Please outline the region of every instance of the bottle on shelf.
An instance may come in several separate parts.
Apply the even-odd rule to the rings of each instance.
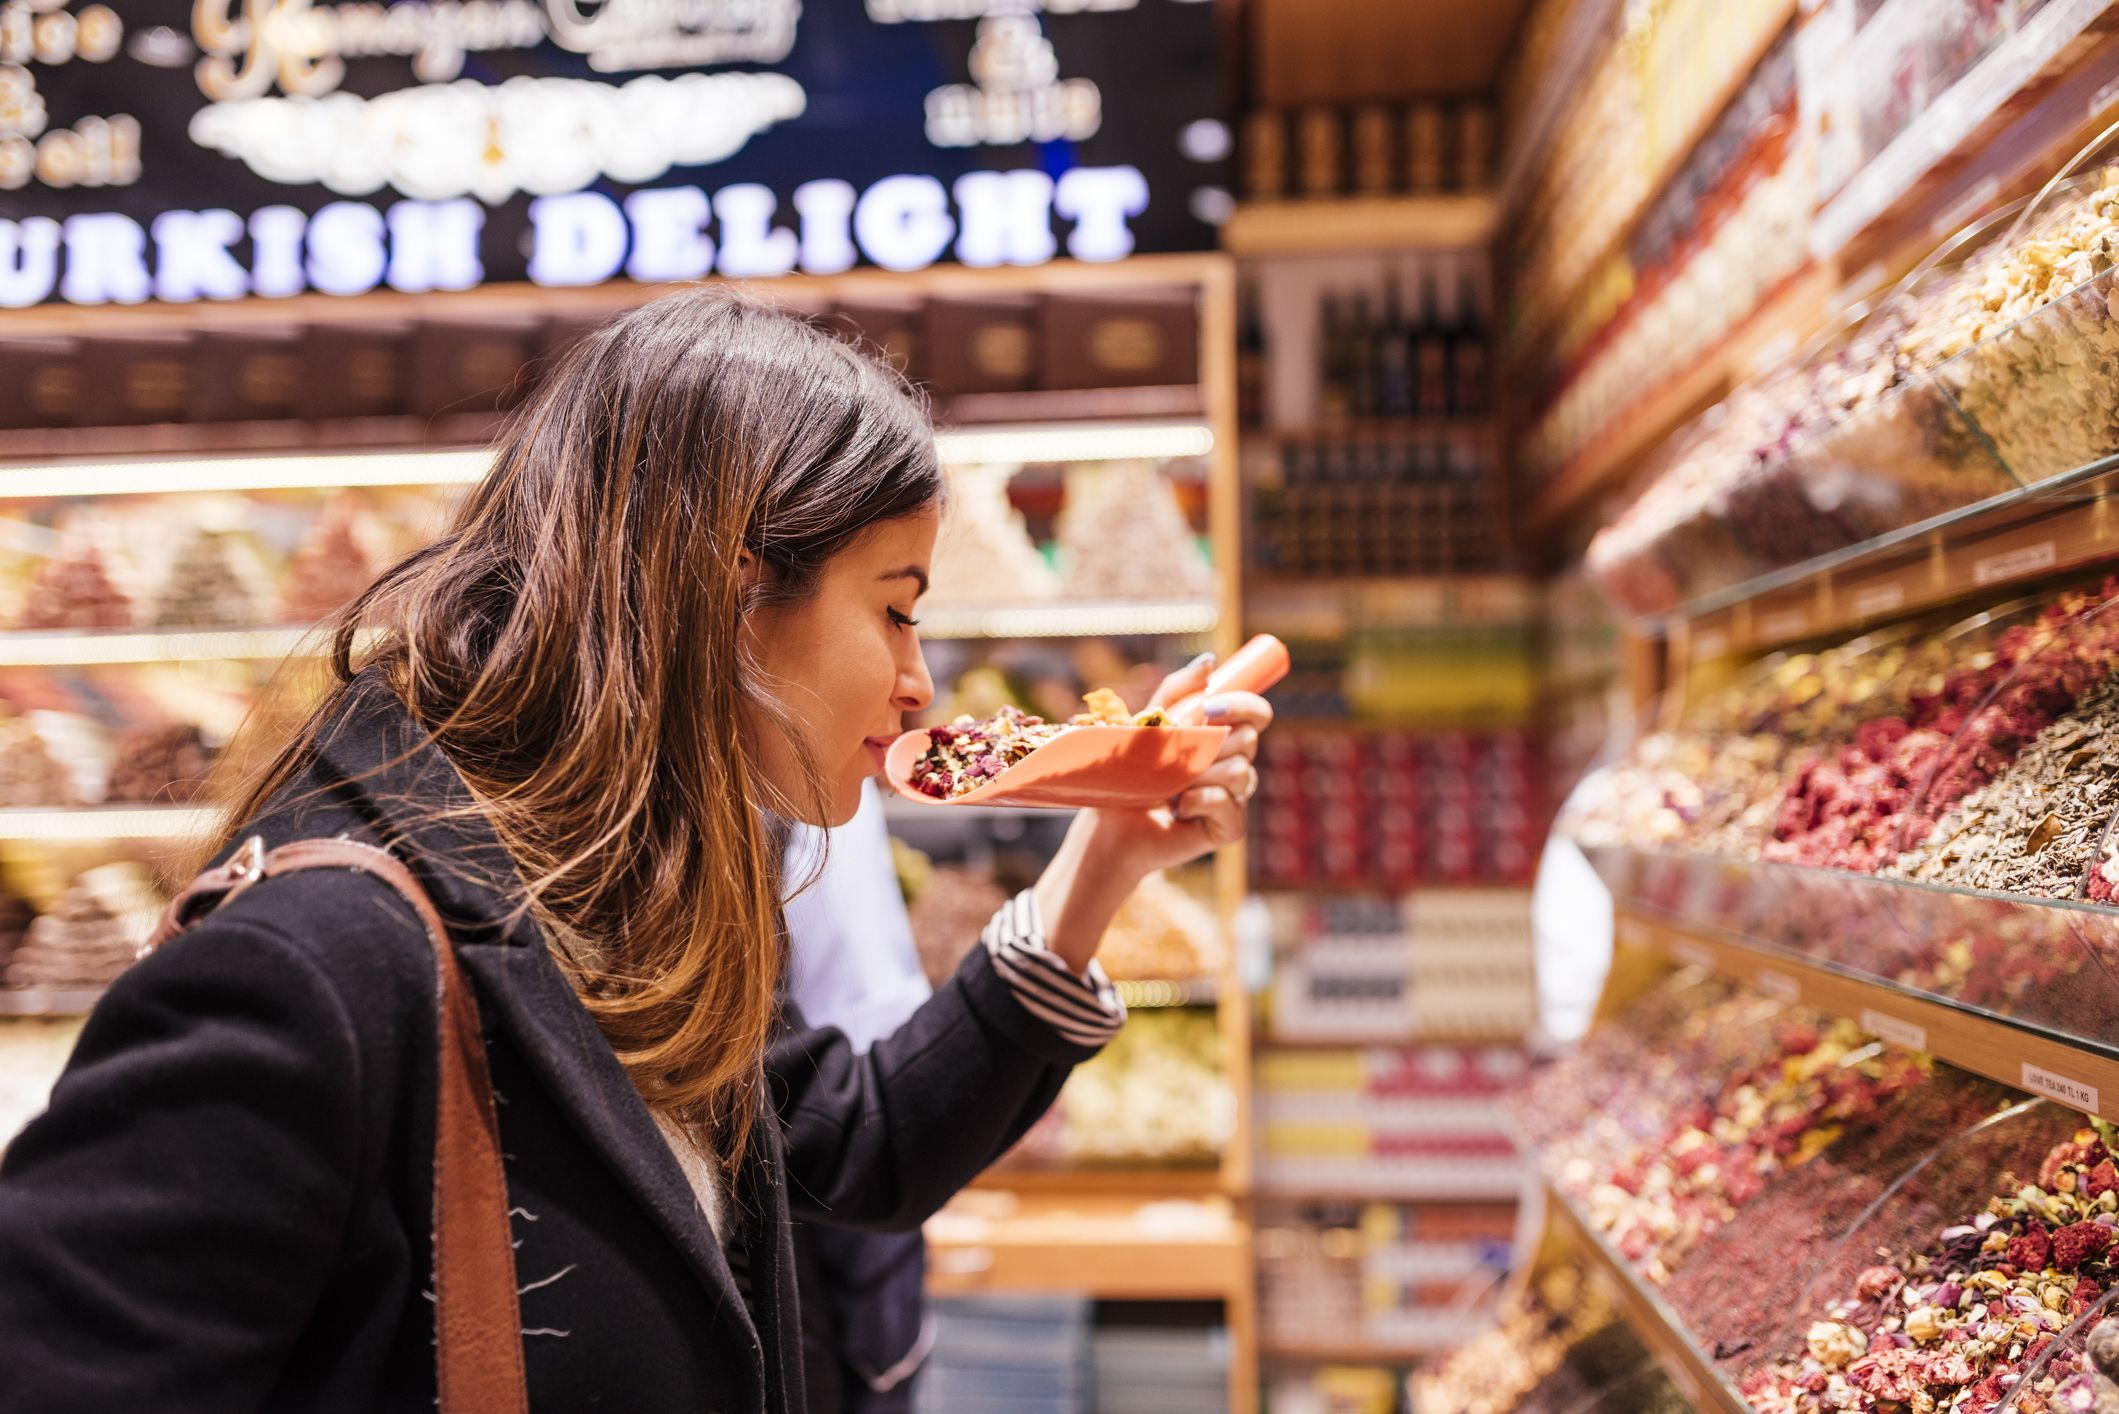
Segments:
[[[1253,285],[1244,294],[1239,335],[1237,371],[1239,420],[1242,426],[1254,428],[1264,425],[1268,359],[1267,346],[1262,317],[1260,291]]]
[[[1422,271],[1422,302],[1415,333],[1413,368],[1418,416],[1425,417],[1446,417],[1452,404],[1451,341],[1441,308],[1439,280],[1431,268]]]
[[[1375,372],[1375,416],[1387,419],[1405,419],[1414,415],[1415,401],[1411,328],[1405,317],[1398,274],[1393,272],[1386,276],[1383,317],[1373,336],[1373,360]]]
[[[1474,102],[1461,106],[1456,112],[1453,184],[1459,191],[1472,192],[1483,191],[1491,185],[1495,142],[1494,113],[1486,104]]]
[[[1321,325],[1319,347],[1319,385],[1318,406],[1320,422],[1342,422],[1351,416],[1353,410],[1352,361],[1348,356],[1347,327],[1337,295],[1327,294],[1321,302]]]
[[[1350,404],[1353,417],[1365,419],[1376,416],[1377,393],[1375,321],[1371,318],[1367,291],[1357,290],[1352,297],[1351,313],[1345,332],[1345,357],[1349,363]]]
[[[1468,271],[1460,273],[1450,343],[1451,414],[1462,419],[1483,417],[1487,411],[1489,366],[1488,336],[1476,278]]]
[[[1406,187],[1414,195],[1431,195],[1444,190],[1448,171],[1446,122],[1441,106],[1431,101],[1418,101],[1409,106],[1406,122]]]
[[[1303,110],[1298,121],[1298,181],[1301,194],[1308,197],[1327,198],[1338,196],[1344,188],[1341,115],[1335,107],[1319,106]]]
[[[1351,125],[1354,191],[1359,195],[1370,196],[1388,194],[1396,185],[1393,143],[1395,125],[1390,107],[1380,103],[1370,103],[1355,109]]]
[[[1289,191],[1288,168],[1288,134],[1285,115],[1277,110],[1259,110],[1247,115],[1243,127],[1243,177],[1245,197],[1251,200],[1270,200],[1285,197]]]

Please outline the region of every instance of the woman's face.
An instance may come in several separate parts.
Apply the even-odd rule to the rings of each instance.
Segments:
[[[903,728],[904,715],[926,709],[934,695],[914,626],[916,600],[925,591],[939,525],[939,513],[929,510],[883,522],[826,563],[814,596],[802,603],[761,609],[745,625],[751,656],[768,674],[767,686],[803,731],[825,789],[829,818],[804,822],[832,827],[846,823],[858,810],[863,782],[882,771],[884,749]],[[808,799],[795,754],[777,730],[760,733],[760,753],[767,776],[783,798],[796,803]]]

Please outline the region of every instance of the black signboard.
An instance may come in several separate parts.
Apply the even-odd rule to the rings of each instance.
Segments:
[[[1214,5],[1197,0],[204,0],[0,0],[0,307],[460,288],[523,278],[550,285],[841,270],[864,264],[911,270],[944,260],[987,265],[1210,248],[1229,159]]]

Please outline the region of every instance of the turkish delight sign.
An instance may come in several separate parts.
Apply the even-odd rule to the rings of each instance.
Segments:
[[[544,0],[0,0],[0,307],[103,304],[462,289],[497,280],[566,285],[843,271],[861,265],[909,271],[944,261],[993,266],[1209,248],[1227,197],[1228,136],[1214,5],[1196,0]]]

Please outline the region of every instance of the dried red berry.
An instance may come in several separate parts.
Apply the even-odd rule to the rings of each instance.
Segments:
[[[2119,1169],[2108,1156],[2101,1161],[2085,1176],[2083,1192],[2093,1200],[2108,1191],[2119,1189]]]
[[[2062,1271],[2074,1271],[2087,1259],[2101,1253],[2111,1246],[2114,1238],[2113,1230],[2096,1223],[2086,1221],[2074,1223],[2060,1229],[2053,1234],[2051,1243],[2054,1266]]]
[[[2011,1239],[2006,1252],[2007,1261],[2021,1269],[2030,1270],[2041,1270],[2050,1264],[2052,1257],[2052,1242],[2045,1228],[2034,1226],[2023,1234]]]

